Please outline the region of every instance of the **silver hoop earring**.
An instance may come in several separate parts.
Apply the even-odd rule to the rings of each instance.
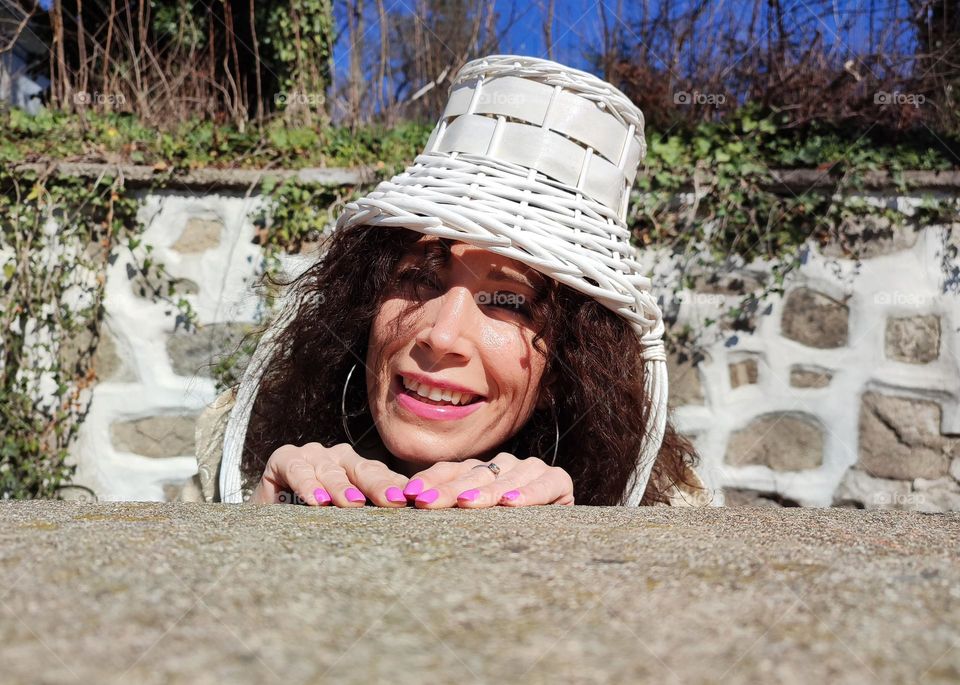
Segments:
[[[356,446],[353,438],[348,426],[346,406],[346,399],[348,387],[353,373],[357,365],[355,362],[348,373],[342,394],[341,403],[341,416],[342,426],[351,446]]]
[[[555,440],[552,458],[550,464],[550,465],[554,467],[556,459],[559,441],[560,440],[559,427],[557,415],[555,409],[555,405],[552,401],[551,406],[551,410],[553,415],[555,426]]]

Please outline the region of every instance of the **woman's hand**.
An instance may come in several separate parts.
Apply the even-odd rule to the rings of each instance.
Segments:
[[[327,448],[314,441],[300,447],[290,444],[278,448],[269,458],[260,482],[249,499],[250,503],[279,503],[299,500],[311,506],[332,504],[341,507],[363,507],[368,497],[379,507],[406,507],[407,499],[402,492],[409,479],[392,471],[383,462],[361,458],[348,443],[343,443]]]
[[[412,477],[403,493],[414,501],[416,507],[432,509],[457,506],[463,508],[483,508],[498,505],[515,506],[558,504],[572,505],[574,500],[572,479],[563,468],[550,466],[537,457],[521,459],[503,451],[488,463],[473,458],[460,462],[439,462]],[[502,469],[496,477],[490,468],[473,468],[494,463]]]

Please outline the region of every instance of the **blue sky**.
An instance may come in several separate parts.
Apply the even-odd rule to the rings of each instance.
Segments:
[[[782,5],[787,13],[822,33],[825,44],[835,46],[837,56],[860,52],[869,40],[869,12],[873,10],[875,30],[885,25],[884,19],[898,7],[906,7],[907,0],[835,0],[831,3],[819,3],[812,0],[785,0]],[[584,48],[600,46],[602,38],[600,11],[605,11],[611,24],[615,2],[611,0],[597,2],[593,0],[556,0],[554,30],[554,59],[575,68],[591,70]],[[497,5],[501,32],[505,34],[500,51],[507,53],[547,57],[542,30],[542,12],[537,2],[518,2],[501,0]],[[345,36],[335,47],[334,56],[338,73],[348,66],[348,41]],[[728,12],[747,13],[753,4],[717,0],[713,5]],[[412,12],[413,0],[387,0],[388,11]],[[675,16],[685,12],[695,0],[679,0],[670,4],[670,13]],[[638,12],[639,3],[627,0],[622,3],[627,20]],[[373,44],[378,42],[377,25],[369,25],[366,40]],[[627,25],[621,28],[628,43],[639,41]],[[337,2],[334,7],[341,13],[345,4]],[[818,5],[823,8],[818,16],[811,12]],[[766,12],[767,5],[765,1],[760,7]],[[342,17],[338,17],[338,25],[343,25]],[[722,20],[717,30],[725,28]],[[511,8],[514,12],[511,22]]]

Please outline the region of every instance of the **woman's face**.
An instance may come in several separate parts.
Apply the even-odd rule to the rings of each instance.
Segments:
[[[385,447],[400,462],[393,467],[410,475],[440,461],[457,461],[473,457],[487,460],[522,427],[534,411],[545,365],[544,355],[533,346],[534,331],[529,308],[544,277],[516,261],[458,241],[450,244],[450,259],[438,270],[396,279],[372,324],[369,341],[366,378],[370,410]],[[442,254],[438,237],[422,236],[399,262],[396,274],[413,265],[423,263],[427,254]],[[393,324],[403,310],[415,305],[398,329]]]

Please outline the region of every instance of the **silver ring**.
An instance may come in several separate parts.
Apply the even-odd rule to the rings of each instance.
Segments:
[[[471,468],[487,468],[492,471],[496,479],[501,471],[500,467],[494,463],[490,463],[488,464],[478,465]]]

